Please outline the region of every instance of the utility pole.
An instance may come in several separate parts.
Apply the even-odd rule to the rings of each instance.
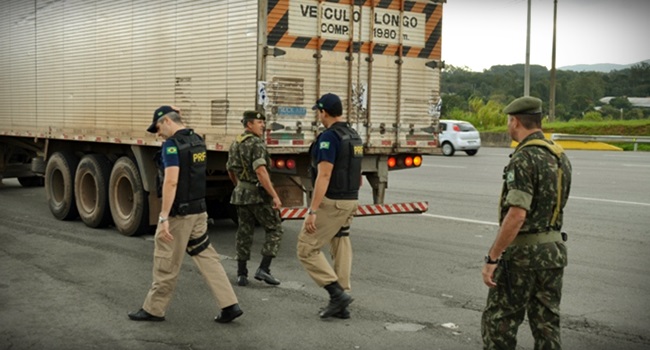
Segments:
[[[557,0],[554,0],[554,7],[553,28],[552,51],[552,62],[550,76],[550,86],[549,109],[549,121],[552,122],[555,120],[555,104],[556,82],[556,31],[557,9]]]
[[[524,96],[530,96],[530,43],[531,21],[531,0],[528,0],[527,19],[527,29],[526,50],[526,54],[524,78]]]

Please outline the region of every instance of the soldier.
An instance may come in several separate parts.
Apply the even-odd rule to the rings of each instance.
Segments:
[[[561,231],[563,220],[563,210],[569,197],[572,167],[562,148],[551,141],[545,139],[541,129],[542,100],[532,97],[520,97],[503,109],[508,116],[508,131],[513,140],[519,142],[503,175],[504,182],[500,202],[499,232],[485,259],[482,274],[483,281],[489,288],[486,307],[482,316],[482,336],[485,349],[515,349],[518,328],[527,313],[535,344],[535,349],[561,349],[560,324],[560,306],[563,272],[567,262],[566,234]]]
[[[238,220],[239,226],[236,235],[236,247],[238,264],[237,281],[238,286],[246,286],[248,282],[247,262],[250,258],[254,229],[256,221],[262,225],[266,233],[265,242],[262,248],[262,260],[255,274],[254,278],[271,285],[279,285],[280,281],[270,274],[271,261],[277,254],[283,233],[279,211],[282,204],[280,199],[273,187],[268,170],[270,159],[262,138],[265,126],[265,116],[261,113],[254,111],[245,111],[242,120],[245,130],[230,147],[227,165],[228,175],[235,186],[230,203],[237,206]]]
[[[311,167],[312,181],[314,185],[312,198],[307,215],[298,238],[297,255],[303,266],[316,284],[326,289],[330,296],[329,304],[320,312],[321,319],[332,316],[340,318],[350,318],[348,307],[353,298],[345,292],[350,290],[350,276],[352,261],[352,251],[349,236],[349,231],[353,215],[356,211],[358,204],[358,193],[361,182],[361,161],[363,157],[363,143],[359,135],[342,117],[342,103],[337,95],[329,93],[322,96],[313,108],[317,113],[319,120],[326,129],[311,146],[310,151],[312,161]],[[321,248],[329,243],[334,267],[331,266],[321,252]]]
[[[141,309],[128,315],[131,320],[140,321],[165,321],[165,312],[171,300],[185,253],[190,255],[207,282],[222,311],[214,320],[220,323],[228,323],[243,314],[236,296],[220,261],[219,256],[211,244],[207,232],[207,218],[205,198],[206,186],[206,147],[202,139],[191,129],[186,128],[182,122],[178,110],[170,106],[162,106],[154,112],[153,121],[146,131],[160,135],[165,140],[159,155],[159,166],[158,192],[162,199],[161,210],[155,238],[153,273],[153,282]]]

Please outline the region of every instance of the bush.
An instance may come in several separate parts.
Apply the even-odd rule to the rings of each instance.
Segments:
[[[588,112],[584,115],[583,120],[588,121],[602,121],[603,119],[602,114],[596,111],[591,111],[589,112]]]

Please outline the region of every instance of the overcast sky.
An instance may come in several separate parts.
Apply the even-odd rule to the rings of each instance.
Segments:
[[[650,59],[650,0],[557,0],[557,22],[556,67],[579,64],[613,63],[618,64],[629,64]],[[453,66],[466,66],[475,71],[481,71],[495,65],[525,63],[526,56],[527,0],[448,0],[443,8],[442,59]],[[530,63],[542,65],[551,68],[553,23],[553,0],[531,0],[531,28]]]

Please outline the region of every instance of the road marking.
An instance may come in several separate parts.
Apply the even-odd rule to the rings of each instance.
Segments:
[[[643,206],[650,206],[650,203],[634,202],[628,201],[612,200],[604,199],[592,198],[582,197],[570,196],[569,199],[574,199],[591,201],[606,202],[620,204],[640,205]]]
[[[623,166],[628,167],[646,167],[650,168],[650,164],[623,164]]]
[[[492,222],[483,221],[456,217],[446,216],[424,213],[421,215],[425,216],[442,219],[458,221],[466,222],[471,223],[482,224],[487,225],[498,226],[498,223]]]
[[[499,226],[499,224],[495,222],[491,222],[471,219],[448,216],[438,215],[426,213],[423,213],[422,216],[432,217],[435,218],[449,220],[465,222],[479,224],[495,226]],[[591,201],[606,202],[620,204],[625,204],[646,206],[650,206],[650,203],[646,203],[626,201],[613,200],[581,197],[570,196],[570,199],[574,199]]]

